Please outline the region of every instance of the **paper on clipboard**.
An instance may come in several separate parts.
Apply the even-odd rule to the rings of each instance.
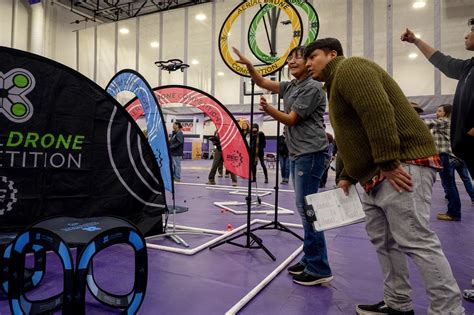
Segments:
[[[357,191],[354,185],[350,185],[349,196],[346,196],[341,188],[326,191],[306,196],[305,199],[306,203],[305,210],[308,221],[312,223],[316,231],[322,231],[340,227],[361,222],[365,220],[365,214]]]

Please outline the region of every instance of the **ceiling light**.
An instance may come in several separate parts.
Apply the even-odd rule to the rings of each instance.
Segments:
[[[224,72],[217,72],[217,75],[220,76],[224,76]]]
[[[418,0],[414,2],[412,6],[414,9],[418,9],[422,8],[426,6],[426,2],[423,0]]]
[[[416,53],[411,53],[407,56],[411,59],[414,59],[418,57],[418,54]]]
[[[155,41],[151,41],[153,42],[150,42],[150,46],[153,48],[158,48],[159,46],[159,42]]]
[[[200,64],[199,63],[199,61],[195,59],[194,59],[190,62],[194,65]]]
[[[205,14],[199,13],[201,14],[197,14],[195,17],[195,19],[199,21],[203,21],[207,19],[205,18],[207,18]]]
[[[128,28],[120,28],[119,31],[121,34],[129,34],[129,32],[130,32]]]

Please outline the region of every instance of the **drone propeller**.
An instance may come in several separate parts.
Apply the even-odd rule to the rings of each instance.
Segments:
[[[170,59],[166,62],[168,63],[179,64],[183,64],[183,61],[179,59],[175,58],[174,59]]]

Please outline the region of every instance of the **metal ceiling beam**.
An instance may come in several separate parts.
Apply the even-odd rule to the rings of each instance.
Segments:
[[[190,6],[211,2],[211,0],[190,0],[186,1],[182,0],[138,0],[134,1],[128,0],[52,0],[55,2],[75,13],[92,20],[103,19],[101,20],[117,21],[139,16]],[[99,21],[103,23],[105,21]]]

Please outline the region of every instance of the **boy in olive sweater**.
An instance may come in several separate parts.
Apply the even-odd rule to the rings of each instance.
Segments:
[[[430,229],[429,224],[432,186],[436,178],[436,170],[440,168],[440,161],[432,138],[428,129],[418,116],[396,82],[380,67],[372,61],[356,57],[344,58],[341,44],[336,38],[324,38],[311,43],[305,50],[306,66],[313,79],[324,82],[329,100],[329,115],[338,143],[338,152],[343,164],[338,184],[347,193],[350,185],[359,182],[366,192],[361,197],[366,217],[366,228],[369,238],[376,248],[384,277],[384,300],[374,305],[356,305],[357,314],[414,314],[406,255],[412,258],[423,278],[430,301],[429,314],[464,314],[460,291],[436,234]]]

